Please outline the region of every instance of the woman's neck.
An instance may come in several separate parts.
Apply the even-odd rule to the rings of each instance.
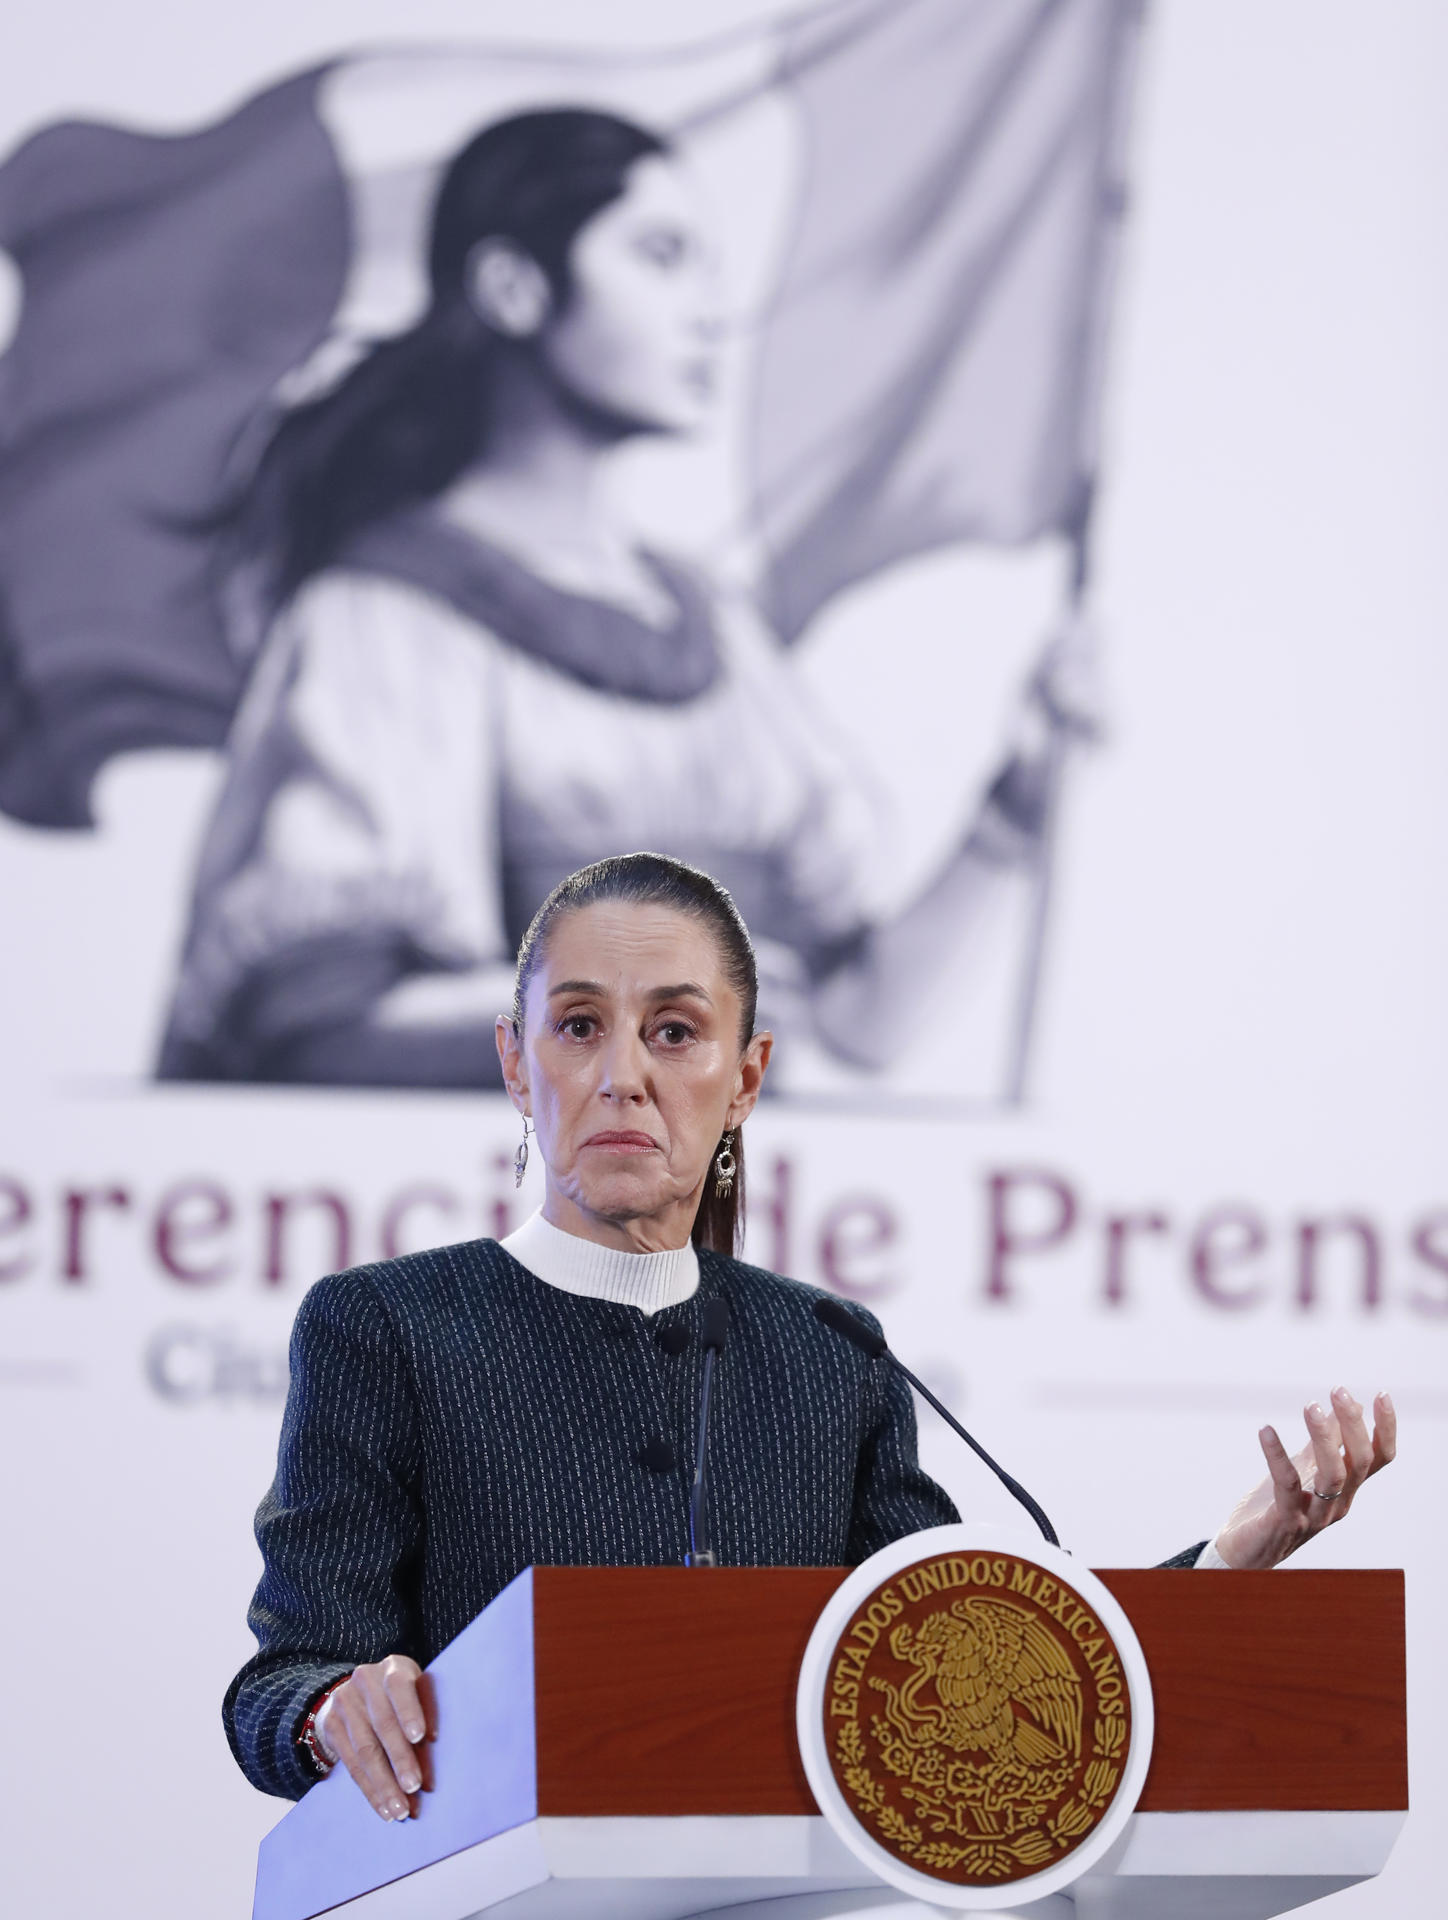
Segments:
[[[699,1289],[700,1273],[698,1257],[692,1245],[648,1254],[623,1251],[565,1233],[535,1213],[501,1243],[505,1251],[539,1280],[561,1291],[633,1307],[649,1315],[687,1300]]]
[[[484,455],[440,497],[442,515],[460,530],[522,558],[535,572],[565,588],[615,600],[647,619],[664,623],[676,611],[660,584],[644,566],[607,500],[606,463],[620,436],[563,404],[524,363],[515,377],[500,382]]]
[[[674,1251],[689,1245],[696,1205],[685,1202],[665,1209],[662,1214],[621,1220],[593,1214],[564,1195],[549,1191],[540,1210],[543,1219],[564,1233],[616,1251],[640,1254]]]

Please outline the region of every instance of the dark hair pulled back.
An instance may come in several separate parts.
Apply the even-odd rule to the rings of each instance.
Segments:
[[[264,605],[273,611],[338,556],[352,534],[398,509],[432,498],[448,487],[486,448],[492,387],[505,346],[474,311],[467,287],[469,254],[481,239],[508,240],[540,265],[560,311],[570,298],[569,251],[582,226],[623,193],[630,168],[642,158],[669,150],[658,136],[606,112],[569,108],[519,114],[489,126],[455,156],[435,200],[429,251],[430,306],[411,330],[378,345],[331,391],[290,411],[275,429],[232,519],[235,562],[251,570]]]
[[[729,892],[702,870],[655,852],[639,852],[607,858],[576,871],[555,887],[533,917],[518,952],[512,1013],[513,1028],[521,1037],[527,989],[543,957],[553,926],[566,914],[606,901],[667,908],[702,921],[715,937],[727,981],[739,996],[741,1007],[739,1043],[742,1050],[754,1033],[758,992],[757,964],[749,933]],[[729,1195],[718,1196],[708,1175],[691,1236],[694,1246],[729,1255],[736,1253],[743,1235],[745,1176],[742,1136],[736,1133],[732,1148],[737,1167]]]

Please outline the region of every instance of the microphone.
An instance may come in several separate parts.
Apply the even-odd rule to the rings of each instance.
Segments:
[[[701,1313],[701,1340],[704,1350],[704,1364],[695,1470],[691,1493],[689,1520],[690,1547],[684,1565],[692,1567],[712,1567],[718,1565],[717,1556],[709,1545],[706,1527],[707,1513],[707,1452],[713,1373],[717,1358],[724,1348],[728,1329],[729,1309],[727,1301],[720,1296],[712,1296],[703,1301]]]
[[[914,1373],[907,1368],[889,1348],[885,1338],[871,1329],[838,1298],[822,1297],[814,1302],[814,1314],[824,1324],[854,1344],[872,1360],[883,1358],[889,1361],[991,1470],[1011,1494],[1029,1513],[1050,1545],[1059,1546],[1059,1538],[1051,1522],[1034,1498],[997,1463]]]

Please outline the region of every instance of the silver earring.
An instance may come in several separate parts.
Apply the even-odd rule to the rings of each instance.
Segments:
[[[725,1130],[714,1163],[715,1185],[715,1198],[725,1199],[731,1194],[738,1164],[732,1150],[733,1130]]]
[[[523,1118],[523,1137],[515,1152],[514,1164],[515,1178],[515,1188],[521,1187],[527,1167],[529,1155],[529,1120],[526,1114]]]

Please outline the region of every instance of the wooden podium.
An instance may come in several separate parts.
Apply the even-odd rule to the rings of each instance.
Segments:
[[[415,1822],[384,1824],[341,1770],[308,1794],[261,1844],[254,1920],[454,1920],[495,1911],[520,1920],[667,1920],[792,1894],[882,1887],[821,1818],[799,1762],[793,1713],[801,1657],[817,1616],[846,1573],[831,1569],[534,1568],[521,1575],[432,1664],[439,1738],[430,1750],[435,1781]],[[1263,1920],[1379,1872],[1407,1810],[1403,1580],[1399,1572],[1205,1573],[1121,1570],[1098,1575],[1125,1610],[1147,1657],[1157,1726],[1146,1787],[1121,1839],[1068,1892],[1038,1903],[1037,1911],[1124,1920]]]

